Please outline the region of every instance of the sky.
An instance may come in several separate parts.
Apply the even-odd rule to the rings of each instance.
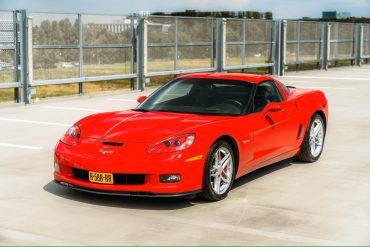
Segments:
[[[26,9],[31,12],[41,11],[62,12],[69,12],[74,13],[78,12],[87,13],[118,14],[123,14],[137,13],[141,11],[160,11],[164,12],[179,11],[187,9],[193,9],[207,11],[211,10],[216,11],[222,10],[233,11],[247,10],[264,12],[269,11],[273,12],[274,19],[291,19],[305,17],[321,17],[321,11],[349,11],[353,16],[360,17],[370,17],[370,0],[0,0],[0,10]]]

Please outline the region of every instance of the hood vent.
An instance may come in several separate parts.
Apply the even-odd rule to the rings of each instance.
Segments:
[[[110,146],[114,146],[118,147],[123,146],[123,143],[115,142],[103,141],[103,143],[102,141],[103,145]]]

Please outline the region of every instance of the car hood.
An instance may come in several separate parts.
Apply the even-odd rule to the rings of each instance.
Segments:
[[[127,111],[108,113],[93,116],[84,122],[79,123],[83,137],[121,142],[140,142],[151,143],[156,142],[174,135],[188,131],[194,131],[193,128],[199,126],[228,118],[224,116],[210,116],[190,114],[163,112],[149,112]]]

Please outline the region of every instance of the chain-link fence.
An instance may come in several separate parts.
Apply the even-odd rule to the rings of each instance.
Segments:
[[[362,50],[362,54],[363,58],[370,58],[370,25],[368,24],[363,26],[363,39],[362,44],[363,42]]]
[[[0,11],[0,88],[14,88],[15,101],[18,101],[18,87],[21,87],[21,95],[24,102],[28,103],[31,87],[43,85],[56,84],[79,83],[79,93],[82,94],[84,82],[120,79],[131,79],[131,88],[133,89],[133,79],[137,79],[137,88],[141,90],[145,88],[145,77],[160,75],[175,75],[184,73],[232,70],[242,70],[247,68],[270,67],[272,73],[282,75],[287,64],[315,63],[324,69],[328,69],[329,61],[350,60],[359,66],[364,59],[370,58],[370,24],[354,24],[317,22],[309,21],[262,20],[156,16],[142,17],[135,15],[96,15],[52,13],[28,13],[24,10],[11,11]]]
[[[354,59],[355,57],[354,43],[355,41],[355,24],[339,23],[330,23],[330,51],[329,60],[333,60]]]
[[[61,14],[31,13],[32,19],[33,63],[33,80],[35,85],[48,84],[53,82],[58,83],[58,79],[80,78],[79,83],[81,80],[88,81],[99,80],[101,76],[116,76],[113,78],[126,77],[134,73],[134,62],[132,38],[135,18],[126,16],[87,15],[73,14]],[[71,79],[70,83],[76,82],[76,79]],[[61,82],[65,83],[68,81],[64,80]]]
[[[226,22],[225,33],[226,31],[226,43],[225,65],[224,69],[241,69],[251,67],[265,67],[271,66],[274,61],[273,55],[274,39],[273,35],[274,31],[274,26],[272,21],[258,20],[234,19],[228,19]]]
[[[187,71],[210,71],[215,70],[214,59],[214,18],[196,18],[174,17],[155,17],[153,16],[146,19],[147,39],[147,67],[145,73],[146,76],[162,74],[174,74],[183,73]]]
[[[132,37],[132,31],[134,23],[134,19],[132,17],[122,16],[110,16],[82,15],[83,35],[83,62],[84,60],[83,73],[84,76],[117,75],[122,74],[131,74],[134,72],[133,61],[134,57],[132,55],[133,50]]]
[[[319,62],[322,57],[323,26],[323,23],[317,22],[290,21],[289,21],[287,21],[286,60],[287,64],[298,64],[310,62]]]
[[[33,63],[33,81],[72,78],[78,78],[79,56],[78,45],[79,33],[78,16],[70,14],[58,14],[36,13],[29,13],[32,18]]]
[[[8,86],[17,81],[15,73],[15,60],[14,62],[15,56],[15,35],[13,13],[11,12],[0,12],[0,87],[8,85]]]

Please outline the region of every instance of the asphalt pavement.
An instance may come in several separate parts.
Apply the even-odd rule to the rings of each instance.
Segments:
[[[133,108],[137,105],[136,97],[150,92],[119,92],[111,94],[41,100],[30,105],[0,105],[0,245],[62,245],[66,244],[81,245],[370,245],[370,65],[359,67],[344,67],[331,69],[327,71],[320,70],[288,73],[279,79],[288,85],[321,89],[327,95],[330,113],[325,147],[320,160],[312,164],[299,163],[286,160],[256,171],[237,180],[227,199],[212,203],[196,199],[139,198],[98,195],[68,190],[53,183],[53,150],[56,143],[70,125],[82,117],[99,112]]]

